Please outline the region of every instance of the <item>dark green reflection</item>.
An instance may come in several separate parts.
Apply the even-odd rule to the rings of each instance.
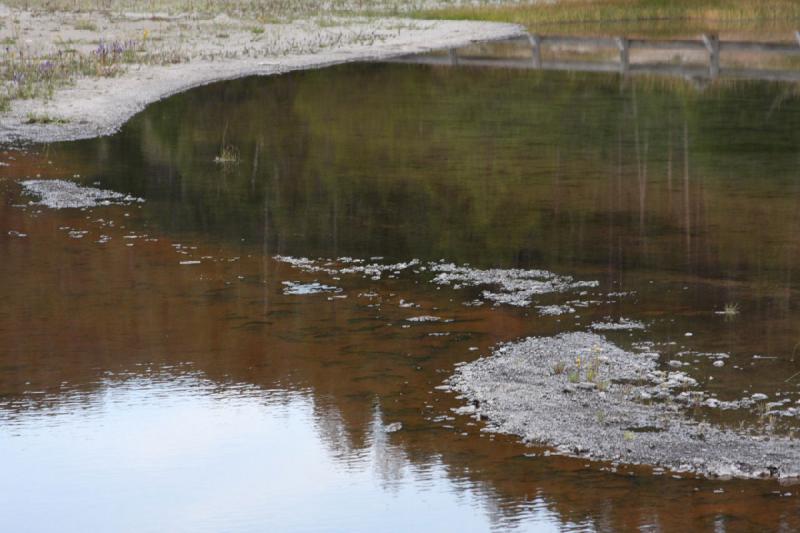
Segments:
[[[622,79],[618,76],[520,71],[453,69],[398,65],[352,65],[323,70],[218,84],[177,96],[149,108],[113,137],[67,145],[64,150],[90,168],[91,179],[100,179],[103,186],[145,196],[148,216],[166,232],[197,232],[231,240],[264,243],[268,254],[439,259],[493,266],[533,266],[564,270],[608,268],[673,270],[706,276],[791,281],[797,254],[800,99],[794,86],[763,83],[726,84],[700,88],[685,80]],[[241,163],[226,167],[213,162],[224,138],[241,152]]]

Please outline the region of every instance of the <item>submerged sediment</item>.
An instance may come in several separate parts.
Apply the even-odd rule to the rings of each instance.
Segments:
[[[30,202],[34,205],[41,205],[53,209],[76,208],[87,208],[108,205],[115,205],[137,203],[143,203],[143,199],[126,194],[82,185],[66,180],[52,179],[54,180],[28,180],[20,182],[23,188],[24,193],[39,199]]]
[[[300,270],[311,273],[320,273],[335,277],[342,275],[357,275],[373,280],[379,280],[384,276],[391,278],[407,272],[417,275],[428,273],[428,282],[440,286],[449,286],[455,289],[482,288],[479,299],[463,304],[469,306],[481,305],[486,302],[521,307],[530,306],[536,297],[553,294],[581,292],[588,288],[597,288],[600,284],[595,280],[576,280],[570,276],[562,276],[549,271],[534,269],[482,269],[445,262],[423,262],[416,258],[401,263],[382,263],[378,257],[368,260],[346,257],[331,259],[311,259],[302,257],[276,256],[276,260],[289,264]],[[575,311],[570,306],[549,306],[540,312],[544,316]]]
[[[551,446],[562,454],[618,463],[651,465],[705,476],[751,478],[768,477],[787,478],[800,476],[800,446],[791,438],[729,429],[691,418],[685,411],[685,405],[702,399],[703,393],[695,390],[697,382],[681,371],[667,372],[658,369],[658,353],[625,351],[600,335],[586,332],[571,332],[552,337],[533,337],[500,346],[490,356],[459,366],[445,387],[461,394],[468,404],[456,411],[486,421],[488,431],[520,436],[525,442]]]
[[[630,318],[605,316],[602,320],[585,324],[586,331],[568,332],[548,337],[532,337],[498,346],[489,356],[461,365],[441,389],[457,392],[467,403],[455,412],[486,421],[485,431],[517,435],[528,443],[553,447],[558,453],[627,465],[650,465],[677,472],[713,477],[759,478],[763,477],[800,478],[800,443],[774,433],[774,428],[763,425],[731,429],[691,416],[689,409],[723,410],[750,409],[775,417],[798,416],[800,409],[787,406],[788,399],[770,402],[765,394],[753,394],[739,400],[725,401],[702,389],[698,381],[683,370],[689,365],[680,359],[664,360],[652,341],[636,342],[629,351],[618,346],[604,336],[634,331],[646,332],[647,324]],[[361,259],[342,257],[334,259],[314,259],[279,256],[275,258],[305,272],[328,276],[335,281],[345,274],[371,280],[407,276],[452,289],[479,291],[477,300],[463,303],[469,306],[484,304],[520,307],[533,306],[543,297],[560,296],[572,299],[563,304],[535,305],[539,315],[545,317],[576,313],[576,308],[595,302],[589,299],[604,294],[596,280],[580,280],[543,270],[507,269],[481,269],[444,262],[427,262],[416,259],[399,263],[382,263],[381,258]],[[711,359],[716,368],[729,357],[723,353],[678,352],[675,357],[683,358],[690,354]],[[422,314],[404,319],[411,323],[447,322],[439,316]],[[414,307],[413,303],[400,299],[400,307]]]

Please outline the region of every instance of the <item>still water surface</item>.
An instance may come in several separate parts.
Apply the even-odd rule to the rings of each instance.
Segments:
[[[547,72],[439,68],[408,65],[351,65],[266,79],[249,79],[201,88],[151,106],[112,137],[0,153],[0,291],[0,529],[9,531],[432,530],[792,530],[800,527],[798,487],[769,481],[696,480],[545,455],[508,437],[486,435],[476,421],[451,415],[459,400],[436,389],[458,363],[488,354],[497,342],[588,328],[593,322],[626,318],[643,322],[646,330],[608,332],[615,343],[654,342],[665,362],[679,358],[704,389],[730,401],[752,393],[799,400],[795,349],[800,339],[797,268],[800,249],[800,96],[795,86],[754,82],[697,86],[681,80]],[[537,268],[600,283],[585,295],[545,294],[529,307],[469,305],[481,290],[434,286],[424,271],[368,277],[303,272],[275,256],[376,258],[377,263],[445,261],[485,268]],[[19,182],[34,177],[70,180],[141,197],[144,203],[58,210],[31,204]],[[768,420],[753,410],[698,409],[692,414],[726,424],[766,425],[783,434],[796,430],[796,417]],[[286,282],[330,284],[341,292],[289,295]],[[213,161],[223,143],[237,147],[241,162],[224,166]],[[535,305],[577,305],[574,313],[540,317]],[[726,353],[725,366],[716,368],[704,353]],[[408,317],[445,316],[446,322],[408,322]],[[736,316],[718,315],[727,303],[737,306]]]

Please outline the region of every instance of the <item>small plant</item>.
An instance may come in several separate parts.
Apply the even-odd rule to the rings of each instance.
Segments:
[[[215,157],[214,162],[221,164],[235,164],[239,162],[240,158],[240,154],[238,148],[232,145],[228,144],[222,147],[219,154]]]
[[[96,60],[103,66],[110,65],[117,63],[131,63],[136,62],[138,53],[142,50],[141,44],[135,40],[106,42],[101,39],[98,43],[97,47],[93,52]]]
[[[69,122],[65,119],[56,117],[46,114],[41,114],[29,113],[26,118],[25,124],[63,124]]]
[[[597,384],[599,375],[600,360],[596,357],[592,359],[592,360],[588,367],[587,372],[587,381]]]
[[[219,155],[215,156],[214,162],[220,164],[226,165],[239,163],[240,155],[238,148],[235,146],[226,142],[227,136],[227,123],[223,131]]]
[[[714,312],[718,315],[724,316],[725,320],[731,320],[738,315],[740,311],[738,303],[728,303],[724,305],[722,310]]]
[[[254,26],[250,28],[250,32],[254,34],[255,35],[259,35],[264,33],[265,31],[264,27],[258,26]]]
[[[562,361],[558,361],[553,365],[552,370],[554,374],[559,375],[565,373],[567,367],[566,363]]]
[[[628,430],[623,433],[623,437],[625,441],[633,441],[635,438],[635,433],[631,431]]]
[[[755,411],[758,417],[759,421],[763,424],[768,419],[770,415],[768,414],[769,408],[765,402],[758,402],[755,407]]]
[[[573,371],[568,374],[568,381],[571,383],[578,383],[580,378],[579,374],[577,371]]]
[[[730,317],[738,315],[740,311],[738,303],[727,303],[723,309],[723,313],[726,317]]]

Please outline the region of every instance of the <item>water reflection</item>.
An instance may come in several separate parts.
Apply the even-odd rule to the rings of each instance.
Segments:
[[[0,184],[0,287],[6,304],[0,307],[0,456],[5,529],[45,529],[44,516],[63,515],[66,529],[262,529],[276,523],[287,529],[547,529],[796,529],[797,490],[774,483],[711,482],[609,472],[580,461],[525,455],[539,452],[502,437],[481,436],[478,424],[447,418],[458,401],[434,390],[456,363],[474,357],[499,341],[584,327],[607,316],[642,319],[667,353],[689,350],[730,352],[730,364],[717,370],[706,360],[691,367],[709,389],[734,398],[744,389],[795,396],[793,347],[799,337],[796,304],[798,103],[793,87],[763,84],[721,84],[700,92],[681,82],[527,72],[449,70],[397,65],[363,65],[206,87],[153,106],[116,136],[16,153]],[[475,294],[434,286],[411,276],[375,281],[355,276],[332,281],[347,296],[285,294],[283,282],[312,283],[317,277],[272,259],[275,254],[447,260],[484,266],[535,267],[601,281],[602,294],[615,291],[633,294],[580,310],[579,317],[538,317],[529,309],[462,306]],[[44,178],[80,175],[79,181],[145,198],[145,204],[61,212],[26,206],[15,179],[40,174]],[[223,130],[243,156],[238,166],[215,165]],[[454,323],[402,326],[412,313],[453,317]],[[741,305],[742,321],[726,322],[712,313],[731,300]],[[403,430],[386,435],[383,426],[401,421]]]
[[[221,530],[262,531],[265,526],[300,531],[447,529],[481,530],[503,525],[504,519],[483,506],[493,500],[491,490],[465,480],[451,480],[442,461],[432,460],[418,468],[383,430],[380,410],[375,410],[366,441],[356,450],[333,426],[336,420],[323,415],[312,394],[254,390],[249,386],[224,386],[188,375],[111,381],[101,385],[102,392],[91,403],[66,397],[59,408],[12,422],[4,421],[0,442],[4,468],[0,489],[4,495],[0,509],[5,530],[47,531],[57,516],[60,531],[217,531]],[[544,520],[548,512],[531,508],[528,512],[535,521]]]
[[[793,87],[767,84],[722,85],[700,93],[681,82],[650,80],[621,86],[617,77],[376,66],[339,69],[337,75],[318,71],[263,82],[252,80],[206,88],[157,105],[113,138],[58,146],[54,150],[106,186],[148,197],[147,214],[164,230],[197,231],[235,241],[262,243],[267,254],[368,257],[376,254],[395,260],[443,258],[487,266],[563,266],[569,271],[584,264],[690,270],[716,278],[737,271],[747,277],[766,258],[779,279],[786,279],[794,258],[780,257],[760,239],[741,239],[734,220],[769,224],[759,231],[793,247],[795,202],[798,103]],[[213,163],[225,123],[228,139],[240,148],[243,163],[224,169]],[[672,254],[672,247],[695,236],[692,255]],[[352,86],[367,87],[366,96],[353,93]],[[774,216],[761,216],[765,200]]]

